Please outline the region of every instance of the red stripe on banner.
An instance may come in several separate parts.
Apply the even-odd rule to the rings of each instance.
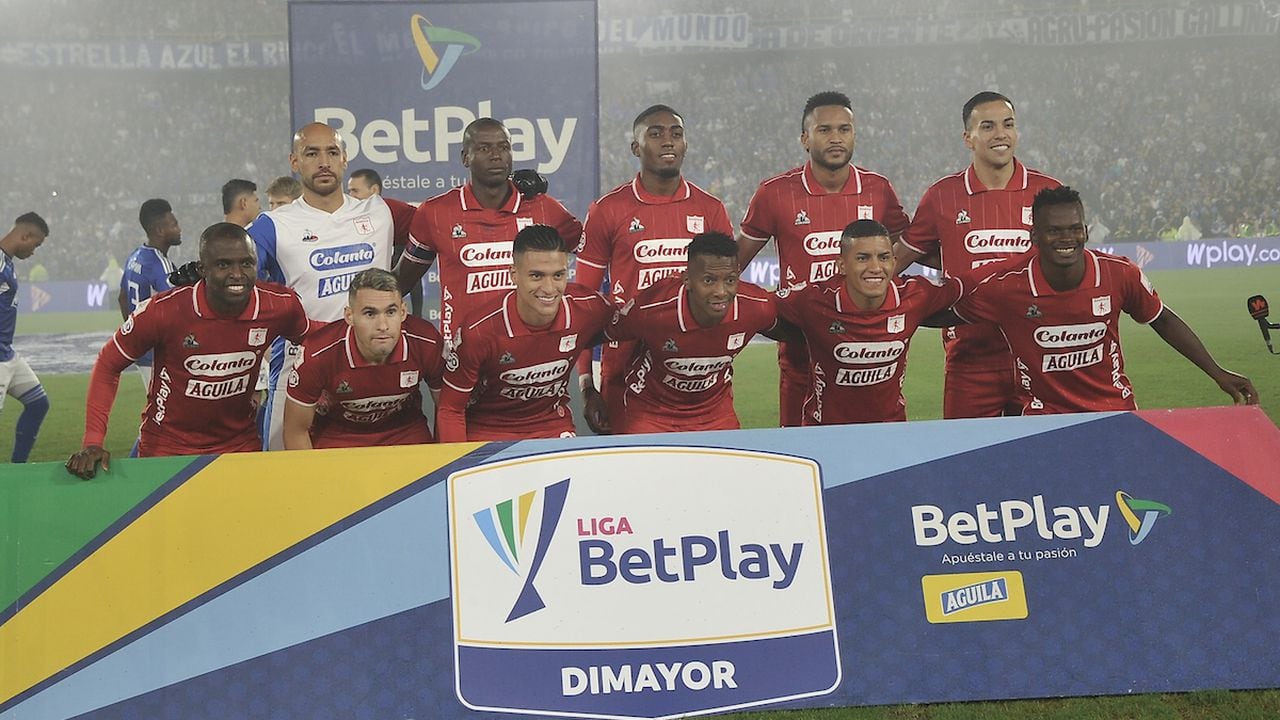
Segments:
[[[1258,406],[1229,406],[1205,408],[1137,411],[1136,415],[1180,442],[1280,504],[1280,431]],[[1215,432],[1205,432],[1211,426]]]

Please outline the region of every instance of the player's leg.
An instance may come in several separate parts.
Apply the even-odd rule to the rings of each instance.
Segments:
[[[284,408],[287,397],[287,382],[301,348],[279,337],[268,352],[269,372],[268,387],[259,409],[258,420],[259,432],[263,442],[262,450],[283,450],[283,424]]]
[[[134,366],[142,379],[144,397],[149,397],[149,391],[152,375],[153,367],[149,364],[145,365],[135,364]],[[130,452],[129,457],[134,458],[139,457],[140,435],[135,441]]]
[[[803,406],[809,387],[807,346],[802,342],[778,343],[779,377],[779,427],[796,427],[802,425],[804,416]]]
[[[637,343],[631,342],[621,342],[602,345],[601,358],[600,391],[613,433],[620,434],[627,432],[624,427],[627,419],[624,401],[625,389],[625,376]]]
[[[945,419],[992,417],[999,417],[1005,414],[1006,406],[1013,401],[1013,384],[1009,373],[1002,371],[993,372],[946,372],[944,384],[943,415]]]
[[[12,396],[23,405],[23,410],[16,421],[14,444],[11,460],[14,463],[24,463],[28,460],[42,424],[50,407],[47,396],[38,378],[23,358],[16,354],[11,360],[0,364],[0,410],[3,405],[3,400],[6,395]]]

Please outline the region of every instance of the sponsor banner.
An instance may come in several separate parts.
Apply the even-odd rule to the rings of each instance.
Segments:
[[[371,167],[381,174],[386,194],[415,203],[466,182],[467,172],[461,162],[462,133],[467,124],[481,116],[501,119],[511,133],[514,168],[534,168],[549,179],[551,192],[580,218],[598,191],[596,4],[585,0],[549,0],[531,3],[484,2],[400,3],[339,2],[290,4],[289,12],[292,124],[320,121],[338,128],[346,142],[350,168]],[[337,82],[335,78],[359,79],[355,82]]]
[[[289,65],[289,48],[285,41],[170,42],[141,40],[85,42],[67,41],[11,41],[0,41],[0,66],[21,69],[48,69],[71,68],[93,70],[222,71],[242,69],[285,67]]]
[[[21,313],[38,312],[79,312],[95,310],[109,310],[114,313],[118,313],[117,298],[119,287],[118,283],[113,285],[103,282],[53,281],[49,282],[21,282],[19,289],[19,309]]]

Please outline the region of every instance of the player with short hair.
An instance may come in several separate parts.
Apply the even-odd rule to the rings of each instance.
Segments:
[[[201,234],[198,267],[202,279],[193,286],[182,286],[141,303],[101,350],[93,367],[87,398],[83,449],[71,456],[66,465],[70,472],[85,479],[93,478],[100,462],[105,470],[111,454],[102,447],[121,372],[145,352],[154,351],[155,372],[142,418],[138,453],[141,457],[259,451],[261,444],[255,423],[256,403],[255,382],[265,351],[278,336],[301,342],[309,324],[299,297],[292,291],[279,285],[255,282],[256,249],[243,227],[220,221]]]
[[[707,232],[696,235],[687,246],[687,267],[681,275],[663,278],[631,299],[620,309],[606,332],[606,339],[635,342],[636,352],[625,374],[621,415],[609,418],[615,432],[640,433],[736,429],[740,427],[733,403],[732,361],[757,333],[770,332],[776,325],[777,309],[774,295],[753,284],[738,280],[737,243],[727,233]]]
[[[1086,249],[1088,230],[1079,193],[1066,186],[1042,190],[1034,197],[1031,235],[1035,250],[992,267],[992,273],[955,305],[955,315],[967,321],[995,324],[1013,352],[1019,385],[1028,397],[1023,414],[1136,410],[1136,405],[1120,345],[1119,315],[1122,310],[1140,324],[1149,324],[1163,340],[1212,378],[1237,403],[1258,404],[1258,393],[1249,379],[1220,367],[1196,335],[1173,310],[1164,305],[1143,272],[1128,259]]]
[[[351,281],[344,318],[311,332],[290,378],[284,422],[285,449],[403,445],[434,442],[431,430],[423,413],[419,382],[426,382],[435,399],[440,391],[443,369],[441,336],[430,322],[408,315],[394,275],[382,269],[365,269]]]
[[[221,200],[225,221],[246,227],[254,221],[261,211],[261,205],[257,192],[257,185],[251,181],[237,178],[228,181],[221,187]]]
[[[12,396],[24,406],[16,422],[14,442],[11,458],[12,463],[26,463],[50,405],[40,380],[23,357],[13,348],[18,306],[18,283],[14,259],[29,259],[49,235],[49,228],[45,220],[35,212],[27,212],[17,217],[8,233],[0,239],[0,411],[7,396]]]
[[[554,227],[534,225],[517,232],[512,249],[512,265],[508,268],[516,288],[475,308],[455,329],[452,352],[446,359],[446,371],[437,414],[437,436],[441,442],[567,437],[575,435],[568,386],[573,361],[586,349],[592,347],[614,310],[604,296],[584,286],[568,282],[568,249]]]
[[[810,97],[803,108],[800,141],[809,157],[805,164],[761,182],[752,198],[738,234],[740,266],[745,268],[772,237],[777,246],[782,288],[797,283],[819,283],[835,275],[842,231],[850,222],[860,219],[876,220],[885,226],[895,239],[907,228],[909,221],[890,181],[883,176],[852,164],[856,133],[850,98],[840,92],[824,91]],[[782,426],[801,425],[804,417],[802,409],[810,385],[808,375],[810,364],[804,343],[784,341],[777,346],[780,369],[779,400],[779,421]]]
[[[154,295],[172,289],[168,277],[174,270],[174,265],[168,256],[169,249],[182,243],[180,225],[169,202],[163,199],[156,198],[145,201],[140,207],[139,221],[146,235],[146,241],[129,255],[125,264],[117,300],[122,320],[126,320],[139,304]],[[144,393],[151,382],[152,355],[148,352],[137,359],[135,366],[143,378]]]
[[[461,316],[474,306],[487,306],[514,288],[511,272],[512,240],[522,228],[537,224],[553,227],[562,238],[577,238],[581,233],[581,224],[559,201],[545,193],[524,195],[512,181],[511,134],[501,122],[492,118],[478,118],[464,129],[460,161],[469,172],[468,182],[424,201],[414,213],[409,242],[395,269],[403,293],[420,284],[431,264],[439,258],[440,308],[440,332],[448,343]]]
[[[987,91],[976,94],[962,107],[963,139],[973,158],[966,170],[940,179],[924,193],[912,223],[895,247],[896,267],[899,272],[918,260],[937,255],[943,275],[964,275],[984,264],[1019,255],[1031,247],[1031,203],[1040,190],[1061,186],[1056,179],[1021,164],[1015,156],[1019,138],[1013,101],[998,93]],[[1016,414],[1025,401],[1012,383],[1013,361],[1007,344],[994,327],[982,325],[945,328],[942,337],[946,354],[943,411],[944,418],[985,417]]]
[[[286,175],[275,178],[267,187],[266,191],[268,202],[268,209],[273,210],[290,203],[301,197],[303,192],[302,184],[297,179],[290,175]]]
[[[953,305],[964,289],[959,279],[944,278],[939,285],[921,277],[895,277],[890,232],[879,222],[863,219],[849,224],[842,232],[835,276],[815,283],[804,283],[777,291],[780,318],[800,329],[808,348],[810,385],[804,401],[803,425],[818,425],[898,421],[906,421],[906,403],[901,391],[911,337],[925,319]]]
[[[682,168],[688,147],[683,116],[668,105],[656,104],[642,110],[634,119],[631,153],[640,160],[637,177],[605,193],[590,206],[578,250],[577,281],[586,287],[600,288],[607,270],[610,284],[609,298],[618,308],[663,278],[680,275],[687,263],[685,248],[694,236],[704,232],[734,232],[723,202],[682,176]],[[621,415],[624,376],[632,360],[633,346],[610,342],[601,349],[601,383],[597,392],[588,355],[578,362],[579,384],[589,407],[585,418],[596,433],[609,430],[604,418]],[[596,413],[602,399],[605,408]]]
[[[261,214],[248,229],[258,248],[259,278],[282,284],[298,292],[309,317],[320,322],[331,322],[343,318],[349,282],[359,271],[369,268],[390,269],[393,246],[404,241],[413,212],[412,205],[374,195],[359,201],[342,191],[347,161],[346,150],[338,130],[322,123],[308,123],[294,134],[290,163],[292,170],[300,176],[303,189],[301,199]],[[271,349],[267,400],[262,415],[264,449],[283,449],[282,426],[286,394],[284,385],[297,355],[297,347],[285,347],[283,339]]]

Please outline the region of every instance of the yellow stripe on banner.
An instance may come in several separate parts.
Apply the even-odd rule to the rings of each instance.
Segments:
[[[528,492],[523,494],[519,498],[518,506],[519,524],[519,531],[520,541],[523,542],[528,518],[536,492]]]
[[[0,703],[11,698],[221,584],[481,446],[485,443],[454,444],[318,451],[229,454],[216,459],[99,548],[0,627],[0,658],[5,658],[0,678]]]

